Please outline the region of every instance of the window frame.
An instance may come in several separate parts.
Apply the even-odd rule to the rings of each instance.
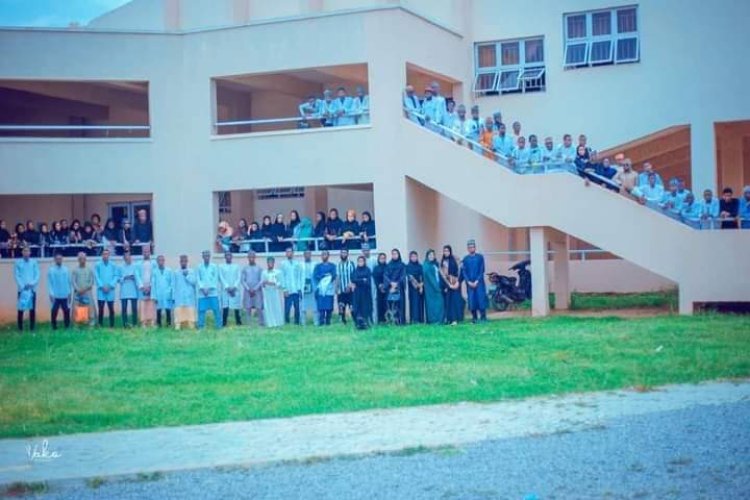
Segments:
[[[526,37],[480,42],[475,42],[474,53],[474,79],[473,92],[478,95],[498,95],[546,91],[546,58],[545,37],[540,35]],[[528,41],[538,41],[541,45],[542,61],[527,62],[526,46]],[[493,46],[495,50],[495,66],[479,66],[479,60],[480,48]],[[516,64],[503,64],[502,55],[502,46],[515,43],[519,59]],[[480,76],[494,73],[492,88],[479,88],[479,82]],[[514,85],[503,87],[503,76],[512,73],[517,73]],[[536,70],[541,70],[536,79],[524,78],[524,73]],[[543,82],[531,84],[535,80]]]
[[[640,61],[640,22],[638,5],[626,5],[615,7],[585,11],[563,13],[563,68],[567,70],[588,67],[636,63]],[[623,11],[634,11],[636,30],[619,33],[618,28],[618,14]],[[603,13],[609,13],[610,30],[608,34],[600,35],[593,35],[594,16]],[[585,15],[585,36],[572,38],[569,35],[569,18]],[[635,39],[635,55],[631,58],[618,59],[618,46],[621,40]],[[583,61],[568,62],[568,56],[571,46],[577,46],[585,44]],[[592,60],[594,53],[594,44],[609,42],[609,52],[607,58]]]

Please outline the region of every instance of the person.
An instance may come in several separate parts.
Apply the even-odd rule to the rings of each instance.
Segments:
[[[253,308],[255,310],[257,319],[259,325],[263,326],[263,320],[262,311],[263,307],[262,286],[262,269],[256,263],[256,253],[252,250],[247,254],[248,264],[242,269],[241,280],[243,291],[243,302],[247,315],[248,322],[251,320]]]
[[[261,234],[261,238],[264,242],[261,247],[261,250],[258,250],[262,253],[273,251],[274,231],[271,219],[271,216],[265,215],[262,220],[262,223],[260,229]]]
[[[136,283],[138,287],[138,315],[140,319],[142,327],[151,327],[155,326],[156,320],[156,305],[152,293],[152,278],[156,264],[151,258],[151,245],[142,246],[142,259],[136,267]]]
[[[306,101],[299,105],[298,109],[301,117],[300,128],[309,128],[310,125],[309,121],[315,119],[321,119],[321,104],[315,95],[309,95]]]
[[[493,112],[492,116],[493,120],[493,130],[496,132],[500,131],[499,130],[501,125],[505,125],[504,124],[502,120],[502,114],[500,110],[496,110],[498,111]]]
[[[542,163],[547,164],[548,168],[556,166],[559,161],[558,150],[554,146],[553,139],[550,135],[544,138],[544,145],[541,149],[541,159]]]
[[[694,228],[699,229],[701,228],[701,219],[700,204],[696,202],[692,193],[689,193],[686,197],[680,212],[680,219],[686,224]]]
[[[40,237],[39,233],[36,229],[35,223],[31,220],[27,220],[23,238],[23,239],[26,244],[30,246],[33,258],[37,258],[41,256],[40,248]]]
[[[376,315],[377,309],[377,289],[374,277],[374,270],[377,265],[377,258],[371,255],[371,249],[369,243],[366,242],[361,245],[362,255],[365,259],[365,262],[368,268],[371,272],[371,297],[373,302],[370,308],[373,315],[370,322],[373,324],[377,321]]]
[[[315,291],[317,308],[319,315],[319,326],[331,325],[331,317],[334,299],[336,274],[336,266],[329,262],[329,254],[328,250],[324,250],[321,254],[321,262],[314,267],[312,284]]]
[[[443,116],[444,111],[445,113],[444,100],[441,108],[441,103],[434,95],[431,87],[426,87],[424,91],[424,98],[421,107],[421,113],[424,117],[425,122],[425,126],[434,131],[440,132],[439,126],[442,126]]]
[[[140,255],[142,252],[141,248],[153,245],[153,232],[152,223],[148,218],[148,214],[146,209],[141,208],[137,212],[137,219],[132,229],[132,233],[134,250],[136,255]]]
[[[196,274],[194,270],[188,267],[188,255],[181,255],[179,259],[180,267],[174,274],[173,287],[174,311],[174,321],[175,329],[180,330],[184,325],[191,329],[195,328],[196,318],[196,313],[195,308],[196,304],[197,292],[196,288],[197,282]]]
[[[233,230],[228,222],[223,220],[218,223],[216,240],[217,246],[221,251],[226,252],[231,250],[233,243],[234,238],[233,234]]]
[[[17,326],[19,331],[23,331],[24,317],[24,313],[28,311],[29,325],[29,329],[32,333],[35,329],[36,311],[36,293],[40,278],[40,272],[37,260],[31,258],[31,248],[27,245],[23,245],[21,252],[21,257],[14,262],[14,276],[17,287]]]
[[[196,275],[198,298],[198,318],[197,325],[198,329],[204,328],[205,324],[206,312],[210,309],[213,315],[215,326],[220,329],[223,326],[218,294],[219,294],[219,277],[218,268],[215,264],[211,262],[211,253],[208,249],[202,252],[203,263],[197,267]]]
[[[284,223],[284,215],[281,213],[277,213],[275,221],[271,226],[270,231],[271,238],[270,251],[273,252],[279,252],[283,251],[286,245],[285,240],[287,237],[286,227]]]
[[[387,264],[387,257],[385,253],[379,253],[377,257],[377,262],[373,270],[373,282],[376,289],[376,315],[377,323],[381,324],[385,323],[386,302],[386,294],[384,282],[384,275]]]
[[[165,266],[165,258],[162,254],[157,257],[157,266],[151,275],[151,296],[155,302],[156,312],[156,322],[159,328],[163,327],[162,316],[165,316],[166,326],[171,328],[172,324],[172,311],[174,304],[174,287],[175,275],[173,271]]]
[[[333,117],[334,122],[334,126],[348,126],[356,124],[354,102],[351,97],[348,96],[345,87],[342,86],[337,89],[337,98],[332,101],[330,111]]]
[[[461,269],[462,280],[466,285],[466,292],[468,305],[472,315],[472,320],[475,324],[478,319],[483,322],[486,321],[487,298],[487,294],[484,281],[485,269],[484,257],[480,254],[476,252],[475,240],[468,240],[467,245],[468,255],[463,258]]]
[[[643,165],[643,169],[639,176],[638,185],[642,187],[649,183],[649,176],[653,173],[655,177],[655,184],[663,188],[664,184],[662,179],[660,175],[653,170],[653,165],[649,162],[645,162]]]
[[[283,308],[282,275],[280,271],[275,268],[275,258],[271,256],[266,259],[267,265],[267,269],[263,271],[261,277],[263,292],[263,309],[264,323],[266,327],[278,327],[284,325]]]
[[[371,249],[377,248],[376,235],[376,228],[374,219],[369,211],[362,211],[362,221],[360,225],[360,235],[362,242],[367,243]]]
[[[358,329],[366,329],[372,324],[372,274],[367,264],[365,257],[361,255],[357,259],[357,266],[352,272],[350,278],[350,287],[353,295],[352,302],[352,314],[355,324]]]
[[[405,88],[403,100],[403,105],[406,117],[412,121],[419,124],[423,124],[423,120],[417,115],[422,113],[421,104],[414,92],[414,87],[408,84]]]
[[[430,89],[435,99],[440,110],[441,118],[440,124],[444,126],[444,122],[442,118],[444,118],[447,107],[446,104],[446,98],[441,94],[441,90],[440,85],[438,81],[433,80],[430,85]]]
[[[719,214],[719,200],[713,197],[712,189],[705,189],[703,193],[703,198],[700,202],[701,222],[701,229],[712,229],[714,226],[714,220],[718,218]]]
[[[512,133],[511,137],[516,145],[517,143],[518,145],[518,141],[521,136],[522,136],[521,129],[521,123],[518,121],[514,121],[512,124]]]
[[[54,264],[48,268],[47,275],[47,285],[51,306],[51,324],[53,330],[57,330],[59,309],[63,310],[64,325],[67,330],[70,326],[70,303],[72,291],[70,271],[67,267],[63,266],[63,254],[58,252],[54,257]]]
[[[319,326],[319,319],[314,290],[312,285],[313,279],[314,264],[312,261],[312,252],[308,249],[303,253],[304,259],[302,265],[304,281],[302,301],[301,302],[301,321],[304,326],[308,321],[307,313],[312,311],[313,319],[313,326]]]
[[[457,117],[455,110],[455,101],[452,99],[446,101],[446,111],[443,117],[443,126],[449,130],[453,130],[453,126],[455,121]],[[452,134],[447,134],[448,136],[452,138]]]
[[[357,126],[358,125],[366,125],[370,124],[370,100],[369,95],[366,94],[363,86],[360,85],[356,87],[355,96],[353,99],[353,108]]]
[[[325,236],[327,249],[335,249],[337,250],[341,248],[341,241],[338,239],[341,235],[342,222],[338,215],[338,211],[335,207],[329,210],[329,216],[326,223]]]
[[[340,252],[340,260],[336,267],[336,286],[338,310],[340,319],[343,324],[347,324],[346,317],[346,310],[348,306],[351,310],[352,302],[352,292],[350,286],[351,273],[354,271],[354,264],[348,260],[349,251],[343,248]]]
[[[323,99],[318,102],[318,113],[321,119],[321,125],[324,127],[333,127],[335,124],[335,115],[332,113],[334,104],[333,105],[332,93],[330,89],[325,89],[323,92]]]
[[[535,134],[531,134],[528,139],[529,143],[528,148],[529,165],[534,169],[536,169],[541,165],[542,161],[542,150],[538,143],[538,139]]]
[[[678,193],[678,183],[676,179],[672,179],[669,183],[669,191],[665,193],[664,197],[663,197],[659,206],[665,213],[675,219],[679,220],[684,200]]]
[[[352,249],[359,249],[361,245],[360,242],[360,231],[361,233],[360,225],[356,219],[356,211],[352,209],[348,209],[346,213],[346,219],[341,226],[341,235],[342,239],[341,244],[341,248]]]
[[[585,134],[580,134],[578,138],[578,143],[577,148],[579,147],[583,147],[586,152],[586,155],[590,157],[593,152],[592,148],[590,148],[587,144],[587,138]]]
[[[417,252],[412,250],[409,254],[409,261],[405,269],[405,274],[408,281],[409,319],[410,324],[424,323],[424,281],[423,268],[419,261]]]
[[[44,257],[48,257],[53,256],[53,251],[49,248],[52,242],[51,235],[49,230],[49,226],[45,223],[41,223],[39,226],[39,239],[41,250],[40,256]]]
[[[427,251],[423,265],[424,293],[424,297],[426,316],[426,323],[431,324],[443,324],[445,315],[444,307],[443,288],[440,273],[434,250],[431,249]]]
[[[738,216],[740,219],[740,227],[743,229],[750,229],[750,185],[743,187],[743,196],[739,199],[739,203]]]
[[[657,183],[656,175],[652,172],[648,177],[648,182],[644,185],[639,186],[640,194],[640,202],[652,208],[656,208],[658,204],[664,197],[664,191],[662,186]]]
[[[235,324],[238,326],[242,325],[241,316],[242,301],[243,295],[241,289],[241,271],[238,265],[232,262],[233,256],[231,252],[224,252],[225,263],[218,267],[218,273],[221,290],[222,324],[227,326],[230,309],[234,311]]]
[[[521,136],[517,139],[517,146],[513,152],[511,159],[512,159],[511,164],[517,173],[525,173],[530,165],[530,154],[529,150],[526,146],[526,141],[525,137]]]
[[[460,287],[461,282],[460,280],[461,274],[458,262],[453,254],[451,245],[445,245],[443,248],[443,255],[441,261],[441,276],[443,281],[445,306],[446,323],[454,325],[463,320],[464,305]]]
[[[121,244],[117,249],[117,255],[123,255],[125,250],[130,248],[132,241],[132,233],[131,224],[128,219],[123,219],[121,225],[119,237],[119,240]],[[78,241],[80,242],[80,237]]]
[[[81,233],[81,237],[82,239],[81,243],[85,245],[85,251],[88,255],[92,256],[96,255],[96,247],[99,245],[98,236],[94,229],[93,225],[88,221],[86,221],[83,226]]]
[[[512,157],[513,152],[515,148],[512,138],[506,134],[506,128],[505,124],[501,123],[497,126],[497,132],[493,137],[492,147],[494,152],[500,155],[506,160]]]
[[[108,248],[111,250],[115,250],[119,242],[119,233],[117,230],[114,219],[107,219],[107,220],[101,236],[101,240],[103,248]]]
[[[737,228],[737,223],[736,219],[738,215],[739,207],[739,200],[733,197],[733,190],[729,187],[725,187],[722,192],[722,197],[719,203],[719,216],[721,220],[721,229],[733,229]]]
[[[461,104],[457,106],[456,116],[453,120],[452,127],[453,134],[452,138],[459,144],[463,144],[463,139],[466,134],[468,123],[466,116],[466,108],[464,104]]]
[[[137,310],[138,288],[136,278],[137,269],[132,260],[132,255],[130,250],[126,250],[123,255],[123,263],[118,270],[118,281],[120,288],[120,298],[122,322],[122,326],[125,328],[133,327],[138,325],[138,314]],[[128,305],[131,309],[132,319],[132,324],[128,322]]]
[[[405,267],[399,250],[394,248],[391,252],[391,259],[388,263],[384,272],[383,283],[387,295],[385,300],[394,304],[396,315],[395,321],[397,325],[403,325],[406,319],[405,312]]]
[[[249,226],[248,235],[248,240],[251,241],[250,245],[250,249],[254,252],[265,252],[265,246],[262,240],[264,239],[262,230],[257,222],[253,221]]]
[[[285,254],[286,258],[279,267],[281,279],[279,285],[283,293],[284,311],[284,323],[290,323],[290,311],[294,308],[294,324],[299,326],[301,321],[300,306],[300,302],[305,285],[304,269],[301,263],[295,260],[293,247],[289,246],[286,250]]]
[[[570,134],[564,134],[562,144],[559,144],[557,148],[557,159],[565,164],[572,165],[575,160],[577,155],[577,151],[576,147],[572,143],[572,138]]]
[[[291,210],[289,214],[289,221],[287,225],[285,230],[285,234],[289,237],[293,237],[296,228],[300,223],[300,218],[298,210]]]
[[[479,144],[484,148],[483,155],[487,158],[491,160],[495,160],[495,155],[493,151],[493,138],[495,134],[493,130],[493,122],[491,117],[486,117],[485,122],[479,137]]]
[[[114,315],[114,308],[115,292],[118,281],[118,270],[116,266],[110,262],[110,251],[106,247],[102,252],[101,259],[96,265],[94,269],[95,279],[97,290],[98,314],[98,323],[101,328],[103,325],[105,303],[108,311],[109,324],[110,328],[114,327],[115,320]]]
[[[237,227],[234,231],[234,235],[232,243],[231,250],[234,253],[240,252],[245,253],[250,250],[250,245],[246,242],[248,238],[249,229],[247,221],[245,218],[240,218]]]
[[[478,143],[482,129],[482,124],[480,118],[479,105],[473,105],[470,110],[471,116],[464,134],[467,140],[476,143]],[[476,145],[471,145],[472,150],[478,153],[482,152]]]
[[[7,228],[7,224],[5,220],[0,220],[0,258],[8,258],[9,254],[8,248],[8,244],[11,238],[11,235]]]
[[[77,256],[78,266],[71,272],[71,278],[73,289],[73,305],[74,315],[77,308],[86,308],[88,313],[86,319],[90,326],[95,326],[96,314],[94,307],[94,303],[93,290],[96,284],[94,273],[87,265],[87,257],[85,252],[79,252]],[[83,321],[78,319],[76,317],[76,321]]]
[[[320,211],[315,214],[315,225],[313,230],[314,244],[312,250],[322,250],[327,248],[328,243],[325,238],[326,230],[326,217],[324,212]]]
[[[613,180],[619,184],[622,192],[629,194],[631,194],[633,190],[636,186],[638,181],[638,175],[632,168],[632,163],[629,159],[625,159],[623,163],[623,171],[616,174]]]

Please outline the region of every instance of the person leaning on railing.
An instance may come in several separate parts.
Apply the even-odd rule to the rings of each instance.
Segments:
[[[740,219],[740,227],[743,229],[750,229],[750,185],[744,187],[743,192],[743,196],[739,200],[739,206],[738,215]]]

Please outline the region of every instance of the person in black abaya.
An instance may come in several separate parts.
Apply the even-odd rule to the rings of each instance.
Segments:
[[[316,213],[315,220],[315,224],[313,232],[313,236],[316,240],[317,248],[314,247],[310,250],[324,250],[328,248],[327,241],[325,240],[326,226],[326,216],[324,212],[320,211]]]
[[[285,240],[287,237],[287,231],[283,214],[278,213],[275,221],[271,226],[271,234],[272,242],[269,249],[273,252],[284,252],[286,245]]]
[[[402,260],[400,252],[397,248],[391,251],[391,260],[387,265],[385,270],[383,283],[385,288],[387,302],[391,304],[386,307],[395,307],[397,315],[396,324],[403,325],[405,321],[405,295],[406,267]]]
[[[441,262],[441,275],[443,282],[445,302],[445,307],[446,323],[453,325],[463,320],[464,314],[464,302],[461,294],[460,271],[458,263],[453,254],[451,246],[445,245],[443,248],[443,256]]]
[[[424,323],[424,283],[423,268],[419,261],[418,254],[415,250],[409,253],[409,262],[406,266],[406,274],[408,282],[409,316],[409,320],[411,324],[420,323]]]
[[[376,290],[376,315],[378,324],[382,324],[385,323],[386,302],[386,293],[384,283],[384,275],[387,265],[387,257],[385,253],[379,253],[377,259],[377,263],[374,267],[372,274]]]
[[[365,329],[370,326],[372,317],[372,293],[371,289],[372,281],[372,273],[366,264],[366,260],[363,256],[359,256],[357,260],[357,265],[351,275],[351,287],[353,288],[352,311],[357,329]]]

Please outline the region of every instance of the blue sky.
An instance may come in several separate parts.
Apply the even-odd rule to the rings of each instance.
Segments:
[[[77,22],[82,25],[86,24],[92,19],[108,11],[127,3],[130,0],[0,0],[0,26],[66,27],[71,22]]]

